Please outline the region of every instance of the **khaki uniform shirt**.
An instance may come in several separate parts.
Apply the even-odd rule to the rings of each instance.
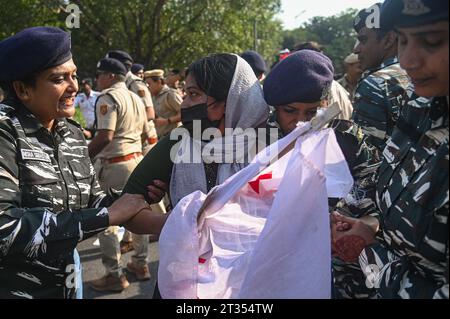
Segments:
[[[141,99],[145,107],[145,110],[150,107],[154,107],[154,105],[151,93],[148,88],[146,84],[143,80],[132,73],[128,72],[126,76],[125,84],[129,90],[138,95]],[[149,137],[156,138],[157,134],[153,120],[150,120],[148,123],[150,132]]]
[[[349,94],[337,81],[333,81],[330,88],[329,95],[329,105],[334,104],[332,103],[337,102],[340,108],[341,112],[336,119],[347,120],[351,120],[352,115],[353,111],[353,106],[350,100]]]
[[[155,112],[157,117],[161,117],[166,119],[174,116],[180,112],[180,107],[182,102],[182,98],[175,89],[169,88],[166,84],[159,94],[155,98]],[[182,124],[178,122],[176,123],[172,123],[168,125],[157,127],[157,132],[159,137],[162,137],[168,134],[175,128]]]
[[[125,84],[128,89],[139,96],[141,99],[145,107],[154,107],[153,102],[151,94],[147,86],[143,80],[130,72],[126,75],[126,77]]]
[[[142,102],[137,95],[129,91],[123,81],[115,84],[110,88],[103,91],[98,100],[96,105],[97,125],[97,130],[110,130],[114,131],[114,137],[111,143],[106,147],[102,151],[97,157],[101,159],[108,159],[116,157],[123,156],[133,153],[142,152],[142,143],[141,136],[144,132],[149,137],[149,129],[146,116]]]
[[[347,78],[347,74],[345,74],[342,78],[337,81],[349,94],[350,100],[353,101],[356,89],[356,85],[354,86],[349,82]]]

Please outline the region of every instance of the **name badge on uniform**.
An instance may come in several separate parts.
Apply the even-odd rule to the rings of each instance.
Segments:
[[[39,151],[34,150],[30,150],[22,149],[21,151],[22,159],[25,160],[32,160],[44,162],[51,163],[51,161],[50,156],[46,153]]]

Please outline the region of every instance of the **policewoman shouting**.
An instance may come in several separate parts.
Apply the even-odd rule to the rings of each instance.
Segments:
[[[70,35],[60,29],[48,27],[33,27],[22,31],[0,42],[0,85],[6,92],[7,98],[0,106],[0,298],[74,298],[77,286],[75,278],[74,254],[77,243],[94,235],[112,225],[124,225],[138,213],[149,208],[142,195],[125,195],[113,203],[113,196],[102,193],[89,158],[87,146],[80,126],[69,118],[75,114],[74,99],[78,89],[76,67],[72,59]]]

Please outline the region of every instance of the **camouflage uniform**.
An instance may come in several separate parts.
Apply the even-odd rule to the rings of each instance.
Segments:
[[[354,99],[354,104],[353,121],[363,129],[364,134],[368,136],[368,142],[377,147],[382,152],[388,139],[391,135],[397,120],[400,114],[400,107],[406,95],[406,90],[409,84],[409,79],[405,71],[401,69],[397,58],[389,58],[377,69],[366,72],[359,83],[356,92]]]
[[[77,243],[92,236],[105,229],[109,223],[107,210],[102,207],[111,205],[110,198],[105,196],[101,191],[92,165],[89,159],[88,150],[81,130],[78,124],[70,120],[57,119],[53,134],[44,128],[36,118],[20,102],[0,105],[0,294],[0,298],[75,298],[74,250]]]
[[[351,217],[358,218],[363,216],[376,214],[376,205],[374,201],[376,188],[376,181],[377,173],[381,163],[380,155],[378,149],[366,142],[367,138],[362,133],[362,129],[352,122],[344,120],[336,119],[330,125],[334,130],[336,138],[349,166],[352,175],[354,179],[354,186],[347,198],[339,199],[329,199],[329,206],[330,212],[335,211]],[[334,297],[337,298],[367,298],[372,294],[365,286],[358,283],[365,277],[360,270],[359,264],[355,263],[345,263],[337,258],[332,258]],[[267,123],[266,129],[278,129],[278,138],[282,138],[285,136],[280,127],[276,119],[276,112],[272,112]],[[274,134],[268,130],[266,141],[273,139]]]
[[[336,210],[345,215],[356,218],[374,214],[376,206],[374,202],[377,172],[381,163],[381,158],[377,148],[367,143],[367,137],[364,136],[360,127],[352,122],[340,119],[336,119],[328,125],[334,130],[337,141],[344,155],[354,179],[354,185],[352,190],[348,197],[343,199],[329,199],[330,211]],[[267,122],[266,126],[267,132],[266,141],[268,145],[285,136],[278,123],[276,117],[276,112],[272,112]]]
[[[363,135],[361,128],[352,122],[340,120],[335,120],[330,124],[334,129],[336,136],[338,142],[349,166],[351,172],[354,179],[354,183],[351,193],[345,198],[341,199],[336,203],[330,200],[330,211],[336,211],[347,216],[358,218],[369,215],[376,216],[376,205],[374,200],[376,188],[377,173],[381,163],[381,158],[378,149],[367,142],[367,137]],[[333,266],[334,298],[369,298],[374,294],[366,288],[364,284],[359,284],[360,282],[364,283],[363,276],[358,263],[345,263],[337,258],[332,258]]]
[[[449,298],[448,274],[449,242],[448,216],[449,212],[449,124],[447,99],[443,98],[436,98],[429,104],[425,98],[414,98],[405,106],[392,137],[388,142],[383,155],[385,159],[380,169],[377,190],[377,202],[380,212],[381,238],[377,244],[365,249],[360,257],[361,269],[369,275],[368,280],[376,287],[377,296],[383,298]]]

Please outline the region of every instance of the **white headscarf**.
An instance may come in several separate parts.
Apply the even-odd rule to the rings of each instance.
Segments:
[[[203,163],[186,163],[180,162],[180,158],[182,158],[188,150],[196,152],[196,156],[201,156],[201,152],[205,148],[221,145],[222,154],[215,154],[215,156],[203,156],[203,160],[210,161],[217,157],[219,158],[232,156],[236,159],[234,163],[219,164],[217,180],[216,183],[219,184],[246,166],[252,159],[250,158],[244,159],[241,155],[246,153],[239,154],[234,151],[253,146],[247,144],[243,134],[235,131],[232,136],[228,135],[220,138],[215,138],[212,142],[206,143],[202,143],[189,137],[188,135],[184,135],[179,149],[175,158],[170,185],[170,190],[172,205],[174,206],[185,196],[195,191],[199,190],[206,194],[208,192],[205,171]],[[230,128],[234,129],[239,128],[243,130],[250,128],[255,128],[267,120],[269,113],[269,108],[264,98],[261,86],[249,64],[237,55],[237,62],[235,71],[226,102],[225,119],[225,128]]]

